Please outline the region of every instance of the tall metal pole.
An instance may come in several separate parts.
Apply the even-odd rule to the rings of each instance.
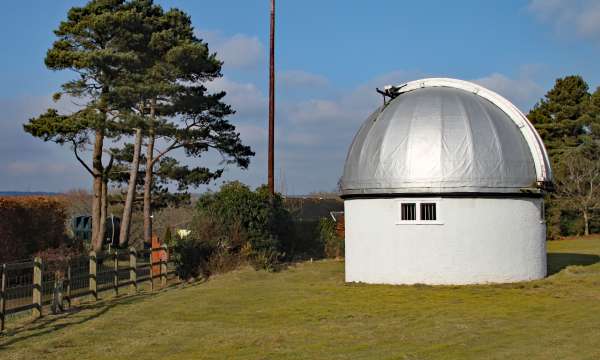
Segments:
[[[274,134],[275,100],[275,56],[274,52],[275,42],[275,0],[271,0],[270,23],[270,53],[269,76],[269,132],[268,155],[268,185],[270,194],[273,196],[275,192],[274,175]]]

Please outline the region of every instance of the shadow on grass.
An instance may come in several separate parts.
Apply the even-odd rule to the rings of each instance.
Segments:
[[[596,255],[589,254],[567,253],[547,253],[547,267],[548,275],[552,275],[559,272],[568,266],[573,265],[580,265],[585,266],[594,264],[600,261],[600,256]]]
[[[116,298],[112,298],[94,303],[89,303],[80,305],[75,308],[70,309],[63,313],[58,315],[47,315],[28,324],[12,329],[8,331],[0,337],[0,352],[9,346],[20,342],[25,341],[59,330],[75,325],[81,324],[97,318],[104,314],[114,307],[133,303],[145,298],[153,297],[157,293],[144,293],[135,295],[127,296]],[[77,316],[84,311],[89,312],[84,315]],[[22,333],[28,334],[21,336]]]

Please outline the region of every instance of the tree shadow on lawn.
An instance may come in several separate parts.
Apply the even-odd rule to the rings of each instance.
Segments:
[[[600,261],[600,256],[591,254],[567,253],[547,253],[547,269],[548,275],[552,275],[559,272],[565,268],[572,265],[578,265],[585,266],[594,264]]]
[[[64,313],[56,315],[48,315],[19,327],[13,328],[0,336],[0,351],[5,350],[8,346],[40,336],[75,325],[81,324],[99,317],[118,305],[123,305],[130,304],[142,299],[155,295],[157,293],[145,293],[117,298],[112,298],[96,303],[89,303],[78,306],[68,310]],[[77,315],[86,310],[91,310],[91,313],[77,317]],[[19,335],[27,331],[28,335],[21,336]]]

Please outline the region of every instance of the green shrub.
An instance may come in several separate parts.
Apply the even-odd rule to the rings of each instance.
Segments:
[[[199,214],[193,221],[190,235],[183,238],[176,236],[172,237],[173,254],[177,273],[181,278],[186,279],[195,278],[200,276],[207,277],[216,272],[211,263],[215,261],[216,255],[227,251],[227,244],[233,242],[223,237],[225,233],[222,228],[222,226],[203,214]]]
[[[343,257],[344,251],[344,239],[339,237],[336,231],[336,224],[334,220],[328,217],[329,218],[322,218],[319,223],[319,238],[324,248],[325,256],[331,258],[338,258]]]
[[[208,217],[221,226],[225,236],[233,231],[234,227],[239,227],[245,232],[252,251],[274,250],[278,251],[284,249],[285,237],[290,235],[292,228],[291,218],[288,211],[283,206],[281,195],[276,194],[271,203],[267,186],[262,186],[253,191],[247,186],[239,182],[231,182],[223,185],[219,191],[202,195],[197,203],[198,215]],[[235,246],[244,244],[231,244]]]
[[[177,239],[175,248],[179,272],[182,277],[208,276],[213,273],[227,271],[238,266],[242,263],[249,263],[257,269],[276,270],[279,264],[285,257],[285,252],[293,236],[293,226],[289,212],[284,208],[281,196],[277,194],[271,201],[267,188],[263,186],[253,191],[247,186],[239,182],[231,182],[223,185],[219,191],[203,194],[199,199],[196,206],[196,213],[190,226],[191,234],[185,239]]]
[[[292,223],[294,224],[293,237],[288,238],[292,241],[286,242],[285,250],[288,260],[303,260],[311,258],[325,258],[324,245],[319,236],[320,224],[319,220],[296,220]]]
[[[208,244],[200,241],[192,237],[187,237],[178,241],[174,248],[172,259],[176,266],[176,272],[179,277],[183,279],[188,279],[201,277],[208,277],[211,273],[209,267],[209,260],[215,249]]]
[[[256,250],[251,253],[249,257],[249,261],[255,270],[265,270],[270,272],[274,272],[279,270],[281,266],[281,261],[283,258],[283,254],[277,250],[271,249],[263,249],[256,251]]]

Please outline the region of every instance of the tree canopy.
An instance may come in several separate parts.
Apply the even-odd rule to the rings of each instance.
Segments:
[[[204,83],[220,77],[222,64],[203,41],[195,36],[190,16],[178,9],[165,10],[151,0],[92,0],[83,6],[71,8],[55,32],[57,39],[47,53],[45,60],[46,66],[52,70],[69,70],[76,74],[75,78],[63,84],[55,99],[65,96],[76,99],[81,105],[79,109],[69,114],[61,114],[54,108],[28,122],[24,130],[43,140],[71,146],[76,158],[93,177],[93,246],[97,251],[101,248],[106,215],[108,184],[111,179],[115,157],[119,158],[120,172],[128,165],[119,149],[106,149],[105,140],[124,145],[122,140],[134,135],[135,139],[130,166],[130,190],[127,197],[130,205],[138,182],[137,175],[142,146],[146,147],[143,185],[144,197],[145,238],[148,242],[151,235],[152,192],[158,189],[153,183],[155,174],[159,174],[163,186],[174,181],[180,190],[186,191],[189,187],[207,183],[221,175],[224,166],[233,165],[246,168],[253,153],[249,147],[243,144],[235,127],[226,118],[235,111],[222,101],[226,92],[210,93]],[[198,158],[211,149],[220,153],[223,158],[222,167],[213,170],[200,166],[181,165],[176,157],[166,155],[178,149],[184,156]],[[90,165],[79,154],[92,145],[92,160]],[[156,150],[157,145],[165,146]]]
[[[547,148],[553,165],[556,190],[554,194],[547,196],[548,226],[551,238],[568,232],[565,222],[572,222],[573,214],[581,218],[583,233],[588,234],[590,230],[590,225],[595,209],[599,204],[597,197],[598,173],[600,169],[600,88],[590,94],[588,85],[581,76],[572,75],[557,79],[554,85],[529,113],[528,117],[537,129]]]
[[[46,141],[71,145],[75,156],[93,178],[92,233],[92,245],[95,250],[101,249],[103,240],[107,209],[108,175],[112,166],[112,159],[107,165],[103,164],[104,143],[105,137],[117,136],[122,130],[119,121],[119,106],[113,103],[115,96],[112,90],[118,88],[120,82],[138,62],[130,48],[142,45],[138,33],[144,25],[144,17],[140,15],[138,5],[151,4],[146,1],[94,0],[81,7],[74,7],[69,10],[67,17],[54,32],[58,38],[47,52],[45,59],[46,66],[52,70],[69,70],[78,75],[73,79],[61,85],[61,90],[53,96],[56,100],[65,95],[79,101],[80,109],[70,114],[61,115],[53,108],[36,118],[31,119],[24,127],[25,131]],[[79,151],[93,143],[91,166],[79,156]]]
[[[600,137],[598,116],[591,116],[592,108],[592,96],[588,91],[588,85],[581,76],[568,76],[556,80],[554,87],[539,101],[529,113],[528,118],[535,126],[546,146],[551,157],[558,156],[568,149],[581,145],[587,138],[592,137],[596,138]]]

